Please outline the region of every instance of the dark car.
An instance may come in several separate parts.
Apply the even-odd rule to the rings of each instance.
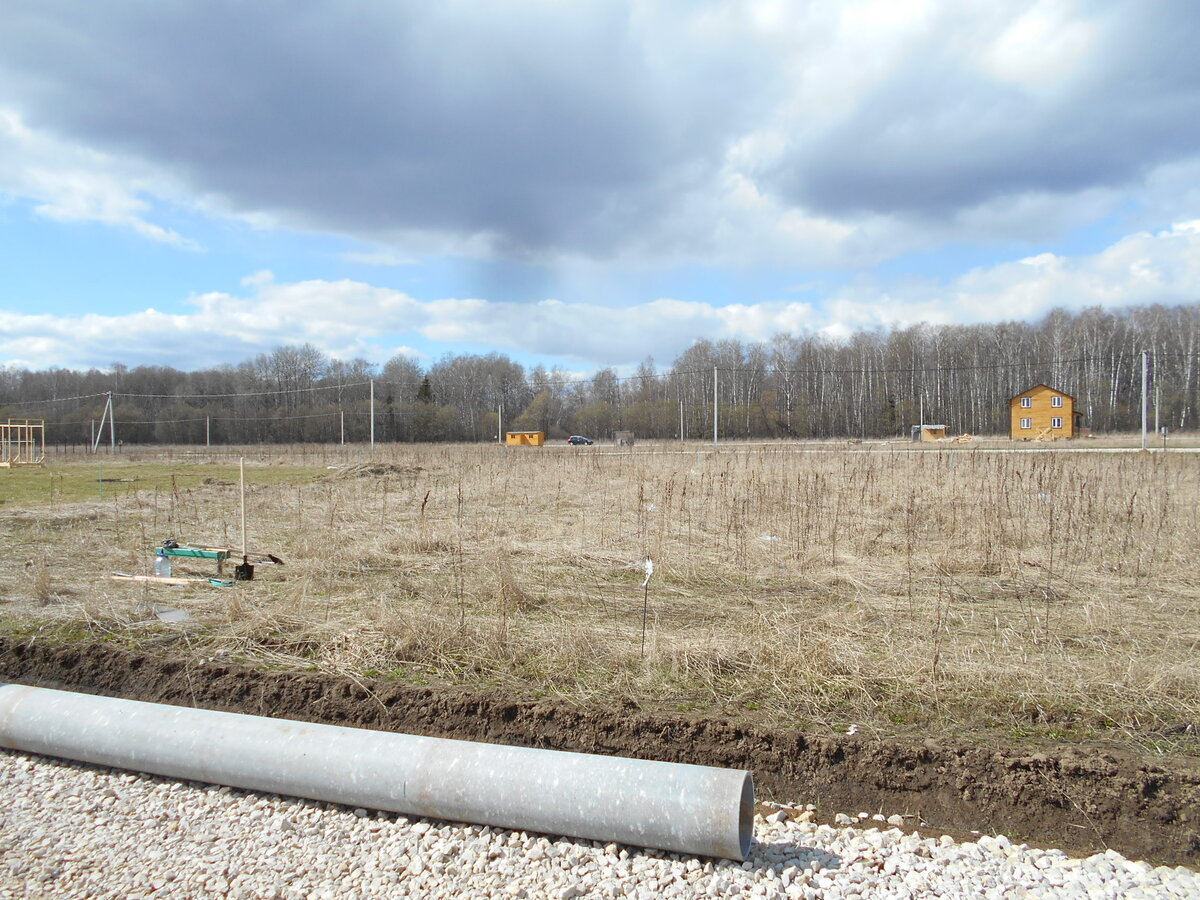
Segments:
[[[573,445],[591,445],[595,442],[591,439],[580,435],[573,435],[567,438],[567,443]]]

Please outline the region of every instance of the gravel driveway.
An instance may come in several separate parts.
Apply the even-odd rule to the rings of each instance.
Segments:
[[[475,826],[449,824],[131,774],[0,750],[0,898],[35,897],[453,898],[698,897],[834,898],[1031,897],[1076,898],[1200,898],[1200,875],[1190,870],[1129,861],[1112,850],[1080,861],[1055,850],[1034,850],[1001,837],[981,837],[971,843],[907,833],[895,828],[834,827],[807,822],[805,812],[782,810],[755,821],[755,849],[744,864]]]

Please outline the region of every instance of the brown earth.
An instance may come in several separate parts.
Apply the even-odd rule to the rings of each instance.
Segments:
[[[1101,747],[1065,747],[1032,754],[999,747],[953,745],[945,742],[904,743],[853,736],[815,737],[795,731],[772,731],[709,717],[648,712],[631,703],[622,707],[579,706],[551,700],[515,700],[500,693],[454,687],[418,687],[387,680],[357,680],[314,672],[264,671],[196,656],[130,653],[96,644],[59,647],[0,638],[0,679],[134,699],[415,734],[751,769],[761,798],[817,804],[821,820],[843,810],[909,814],[922,831],[1002,833],[1023,841],[1085,854],[1110,847],[1131,858],[1200,867],[1200,766],[1189,760],[1154,763]]]
[[[337,469],[321,479],[336,481],[357,478],[403,477],[414,478],[424,470],[421,466],[413,465],[402,465],[387,463],[364,463]]]

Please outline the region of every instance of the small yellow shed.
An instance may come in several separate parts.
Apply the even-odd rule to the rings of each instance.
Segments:
[[[545,433],[541,431],[517,431],[517,432],[506,432],[506,446],[543,446],[545,441]]]
[[[922,425],[921,436],[921,442],[933,442],[947,438],[947,426],[943,424]]]
[[[924,425],[915,425],[911,427],[911,440],[914,442],[933,442],[947,438],[947,426],[942,424],[926,424]]]

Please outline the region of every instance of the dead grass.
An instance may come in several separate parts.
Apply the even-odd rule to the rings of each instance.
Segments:
[[[784,725],[922,735],[997,734],[1008,739],[1111,740],[1152,752],[1193,752],[1200,715],[1200,577],[1194,564],[1200,544],[1200,472],[1190,454],[903,452],[882,445],[797,453],[784,446],[708,449],[638,446],[644,453],[587,448],[404,447],[380,449],[365,462],[357,454],[261,458],[250,467],[251,546],[283,556],[284,568],[260,568],[256,581],[227,589],[113,584],[105,579],[111,570],[150,572],[153,547],[164,538],[238,544],[237,485],[195,477],[188,461],[175,460],[183,487],[120,493],[102,500],[0,506],[5,553],[0,565],[0,625],[9,632],[73,627],[135,640],[170,630],[147,614],[152,603],[188,608],[194,619],[184,627],[189,643],[260,662],[426,681],[450,680],[581,699],[629,698],[678,710],[704,709]],[[653,557],[645,657],[641,653],[643,559]],[[177,571],[211,574],[211,563],[177,562]]]

